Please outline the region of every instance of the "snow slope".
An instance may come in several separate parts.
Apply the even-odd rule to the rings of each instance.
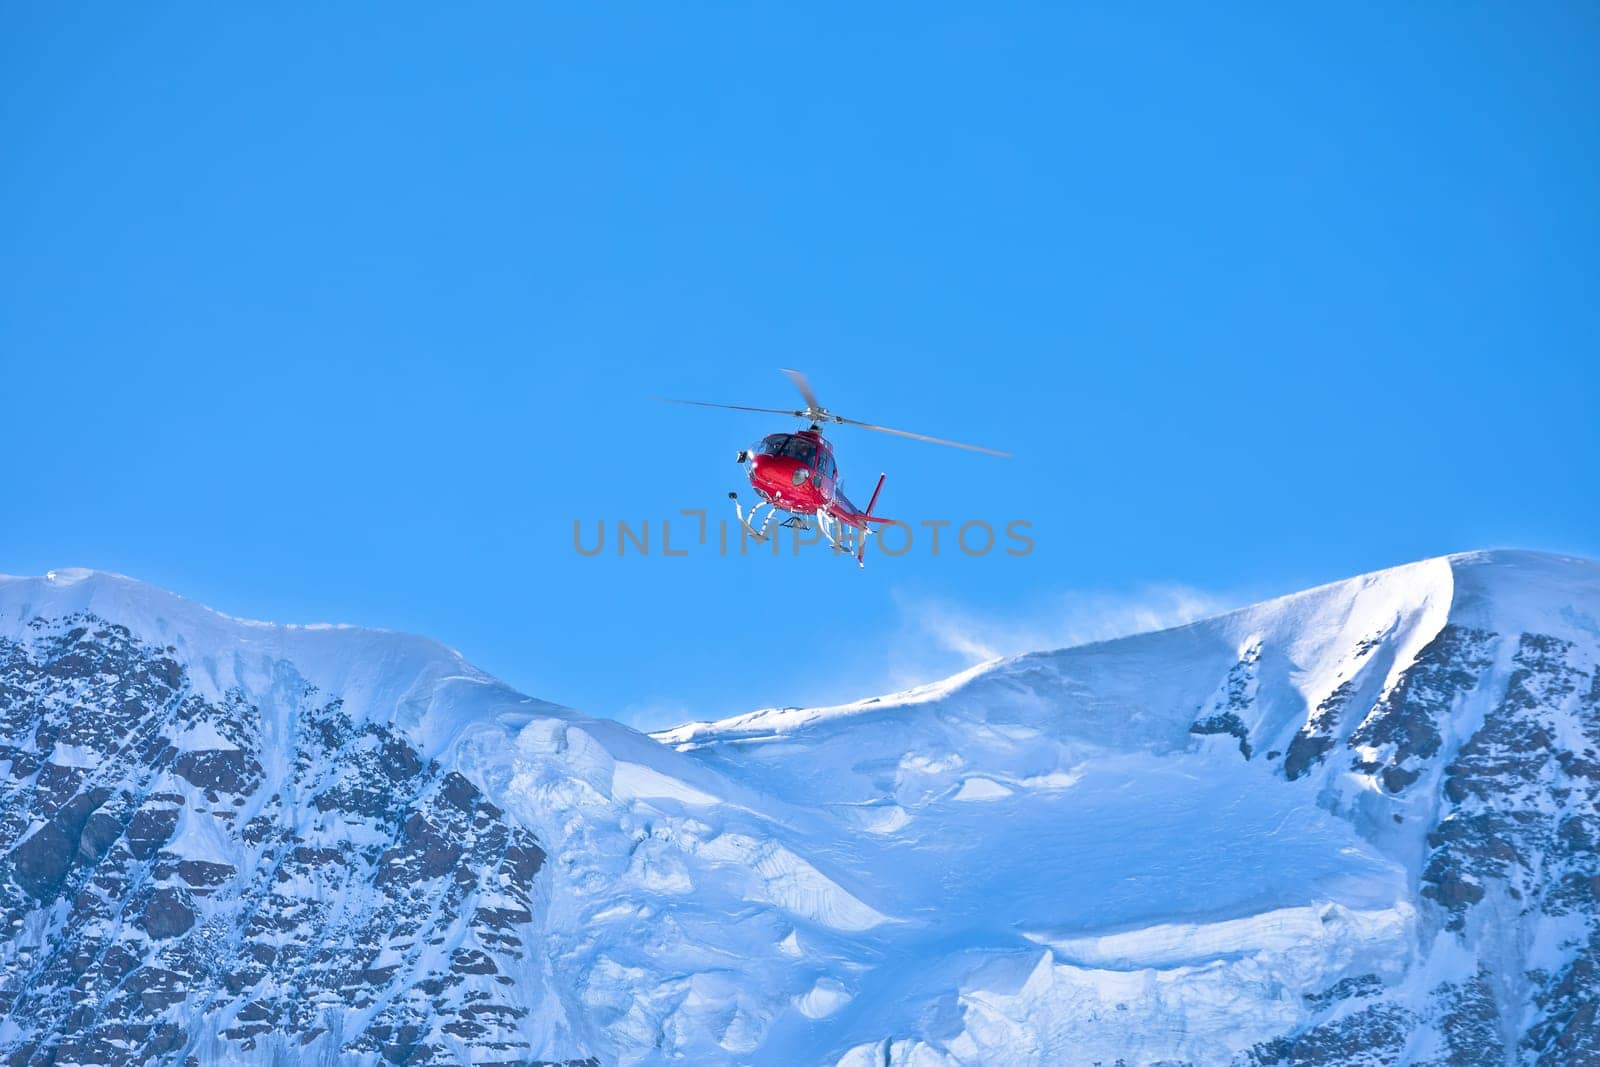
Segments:
[[[1375,1062],[1518,1062],[1544,1054],[1557,1063],[1576,1045],[1519,1047],[1548,1014],[1535,1003],[1562,974],[1583,973],[1600,880],[1583,900],[1581,922],[1560,902],[1495,916],[1498,945],[1450,931],[1424,874],[1437,867],[1461,815],[1449,797],[1462,788],[1460,753],[1493,722],[1510,722],[1529,634],[1559,646],[1567,684],[1530,704],[1560,730],[1525,732],[1553,764],[1522,835],[1478,825],[1460,851],[1472,857],[1547,848],[1566,831],[1572,854],[1522,888],[1524,902],[1558,891],[1547,879],[1563,862],[1594,878],[1594,778],[1583,763],[1599,745],[1600,565],[1516,551],[1440,558],[1341,582],[1165,632],[1007,660],[904,695],[826,709],[775,709],[658,735],[736,782],[758,785],[787,803],[824,812],[837,824],[835,858],[866,897],[907,923],[880,934],[886,965],[856,977],[854,1008],[804,1048],[821,1062],[848,1046],[847,1062],[965,1063],[1154,1062],[1360,1062],[1358,1049],[1383,1048]],[[1447,985],[1470,986],[1482,966],[1499,985],[1489,1043],[1470,1035]],[[1592,1006],[1567,1036],[1596,1047]],[[1488,786],[1509,795],[1526,786],[1507,779]],[[1469,653],[1455,634],[1481,634]]]
[[[0,581],[1,846],[13,936],[2,955],[0,1051],[21,1062],[270,1062],[289,1053],[358,1063],[555,1061],[615,1064],[1570,1063],[1600,1052],[1595,996],[1600,772],[1600,565],[1534,553],[1494,552],[1436,559],[1341,582],[1169,631],[999,661],[916,691],[828,709],[774,709],[648,736],[514,693],[431,641],[368,630],[245,623],[120,577],[80,572]],[[195,949],[203,934],[260,963],[229,971]],[[28,841],[75,837],[72,864],[51,866]],[[80,966],[83,948],[127,960],[113,987],[99,965]],[[177,997],[119,995],[159,972]],[[65,1007],[91,997],[93,1018]]]

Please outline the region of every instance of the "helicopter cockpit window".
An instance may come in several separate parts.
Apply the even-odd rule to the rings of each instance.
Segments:
[[[768,436],[761,441],[756,450],[760,454],[770,456],[782,456],[789,441],[791,435],[781,434],[774,434]]]
[[[790,439],[784,452],[785,457],[797,460],[809,466],[813,463],[816,451],[815,443],[802,436],[796,435]]]

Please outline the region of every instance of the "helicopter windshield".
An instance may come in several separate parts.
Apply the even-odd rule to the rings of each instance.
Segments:
[[[808,466],[812,465],[816,452],[816,446],[814,442],[805,437],[797,435],[791,437],[783,453],[788,458],[797,460]]]
[[[817,446],[815,441],[797,434],[772,434],[763,439],[754,449],[757,454],[796,460],[808,466],[812,466],[817,453]]]

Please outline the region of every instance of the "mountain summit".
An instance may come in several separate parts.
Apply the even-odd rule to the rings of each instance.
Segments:
[[[1600,564],[1529,552],[1485,552],[1434,559],[1337,583],[1171,630],[1005,660],[905,694],[826,709],[774,709],[649,736],[512,692],[439,644],[397,633],[242,622],[123,577],[80,571],[0,580],[0,1050],[9,1064],[238,1063],[550,1064],[1576,1064],[1600,1058]]]

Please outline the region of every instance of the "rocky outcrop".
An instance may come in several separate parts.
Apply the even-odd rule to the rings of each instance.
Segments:
[[[1261,656],[1261,647],[1258,641],[1246,648],[1221,684],[1207,707],[1201,709],[1189,731],[1197,735],[1223,734],[1234,737],[1237,741],[1241,755],[1247,760],[1251,758],[1253,751],[1247,728],[1239,712],[1248,708],[1254,699],[1257,686],[1256,676]]]
[[[1238,1060],[1238,1067],[1376,1067],[1400,1062],[1407,1043],[1419,1020],[1415,1015],[1393,1004],[1373,1004],[1359,1009],[1337,1020],[1315,1025],[1290,1036],[1259,1044]]]
[[[411,1064],[529,1063],[538,1057],[527,1036],[549,1022],[528,1019],[535,1002],[519,984],[538,969],[541,845],[459,773],[443,771],[392,726],[347,715],[340,699],[295,681],[287,664],[280,681],[292,704],[268,719],[243,691],[204,698],[174,654],[94,615],[34,620],[28,639],[0,644],[0,919],[11,933],[0,948],[0,1013],[29,1025],[10,1027],[0,1052],[8,1064],[213,1062],[328,1055],[350,1062]]]
[[[1353,762],[1353,769],[1376,776],[1386,790],[1394,794],[1403,790],[1420,776],[1422,765],[1438,754],[1442,741],[1440,723],[1449,718],[1455,701],[1475,688],[1484,671],[1489,667],[1497,635],[1487,631],[1448,623],[1421,652],[1348,739],[1349,748],[1370,748],[1380,753],[1375,759],[1358,756]]]

